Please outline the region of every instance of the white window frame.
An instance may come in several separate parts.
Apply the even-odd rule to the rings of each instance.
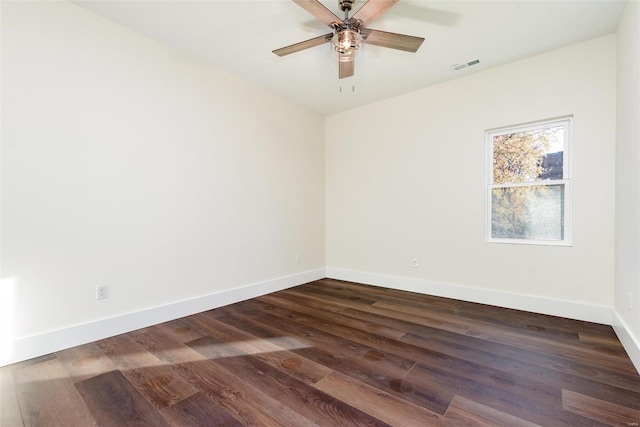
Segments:
[[[573,120],[572,116],[566,116],[557,118],[517,125],[486,130],[485,134],[487,147],[486,214],[486,241],[490,243],[500,243],[534,245],[565,246],[572,246],[572,225],[571,221],[572,217],[571,161],[572,124]],[[560,185],[564,185],[564,197],[563,240],[540,240],[505,238],[498,238],[492,237],[492,190],[498,188],[546,186]],[[564,126],[563,161],[563,180],[547,180],[521,183],[493,184],[493,140],[495,136],[512,133],[529,131],[558,126]]]

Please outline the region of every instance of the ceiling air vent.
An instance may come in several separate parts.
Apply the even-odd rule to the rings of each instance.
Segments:
[[[479,59],[477,59],[466,63],[452,65],[451,67],[454,71],[458,71],[472,66],[480,63]]]

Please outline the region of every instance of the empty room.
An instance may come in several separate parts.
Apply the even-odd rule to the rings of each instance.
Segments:
[[[640,0],[540,1],[321,0],[1,1],[0,19],[0,426],[7,426],[640,426]]]

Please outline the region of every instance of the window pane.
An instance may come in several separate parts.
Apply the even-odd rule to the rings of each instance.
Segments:
[[[564,240],[564,184],[546,186],[542,185],[536,186],[496,188],[492,189],[491,238],[497,238],[558,241]]]
[[[493,184],[534,182],[549,179],[557,180],[563,179],[564,145],[564,126],[555,126],[546,128],[495,135],[493,139]]]

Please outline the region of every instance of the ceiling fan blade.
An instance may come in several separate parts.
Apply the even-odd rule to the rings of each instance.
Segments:
[[[328,33],[328,34],[294,44],[281,48],[271,51],[275,54],[279,56],[283,56],[316,46],[323,44],[330,41],[333,37],[333,33]]]
[[[362,21],[365,27],[379,17],[399,1],[397,0],[368,0],[353,16],[351,19],[356,20]]]
[[[360,30],[366,44],[368,44],[405,51],[410,52],[416,52],[424,41],[424,38],[412,36],[369,29]]]
[[[352,53],[350,54],[340,54],[339,61],[339,79],[349,77],[354,75],[354,54]]]
[[[332,27],[334,23],[342,23],[342,19],[339,18],[318,1],[316,0],[292,0],[297,4],[313,15],[319,20],[331,27]]]

